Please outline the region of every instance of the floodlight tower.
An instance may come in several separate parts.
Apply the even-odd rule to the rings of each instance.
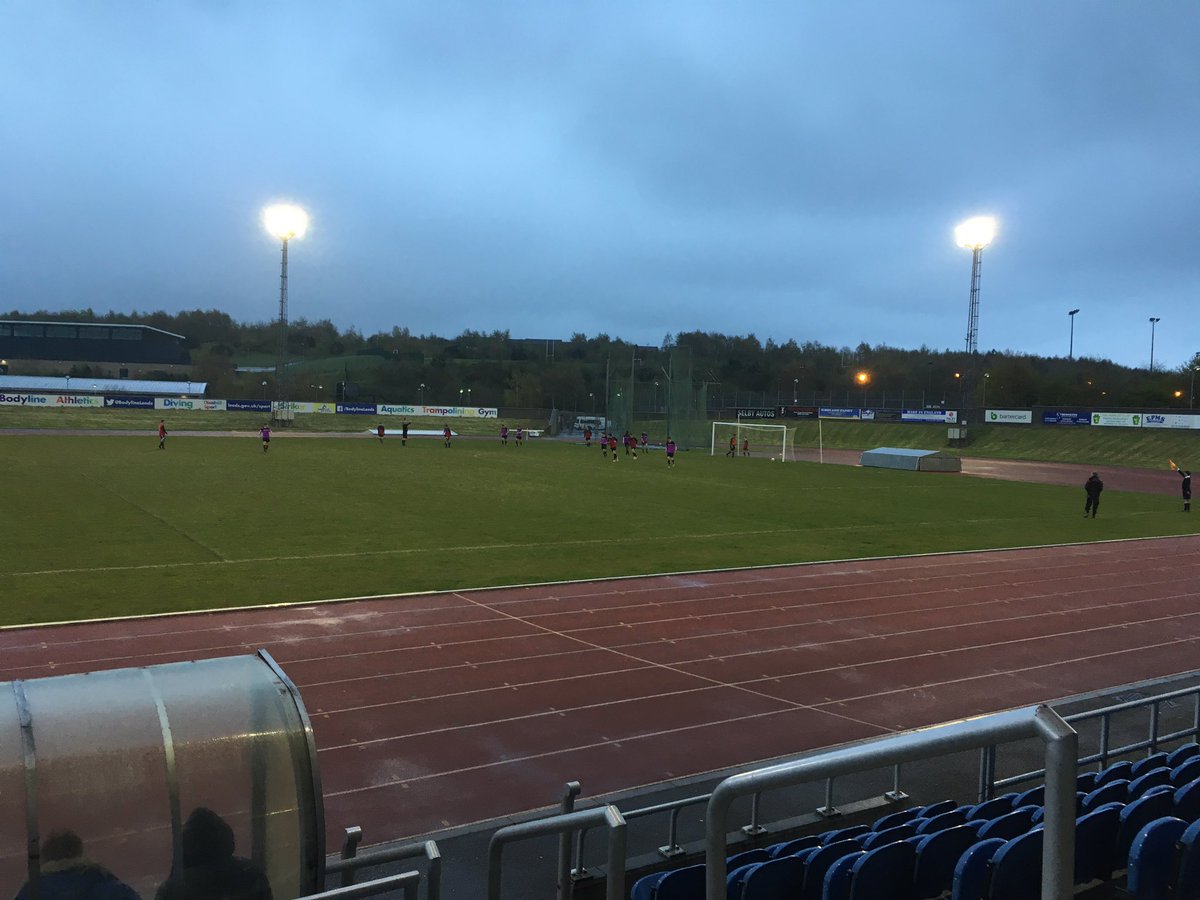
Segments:
[[[276,371],[278,401],[283,402],[287,401],[287,371],[288,281],[288,247],[290,239],[302,237],[307,229],[308,215],[302,208],[291,204],[275,204],[264,210],[263,223],[268,232],[282,241],[279,313],[279,332]]]
[[[977,343],[979,308],[979,287],[981,271],[982,250],[993,241],[996,230],[995,218],[984,216],[970,218],[958,225],[955,230],[955,240],[958,245],[972,251],[972,268],[966,346],[968,359],[966,383],[963,387],[965,396],[973,398],[974,361],[977,354]]]

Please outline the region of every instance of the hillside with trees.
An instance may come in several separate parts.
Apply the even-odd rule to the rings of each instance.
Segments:
[[[333,400],[339,382],[348,385],[348,399],[375,402],[469,403],[484,406],[602,409],[606,389],[633,382],[639,398],[650,404],[671,375],[687,369],[696,383],[704,382],[714,406],[797,404],[896,406],[945,405],[949,407],[1063,405],[1086,407],[1189,407],[1200,355],[1181,367],[1150,372],[1095,358],[1047,358],[1010,352],[984,351],[973,362],[961,351],[927,348],[905,349],[886,346],[829,347],[812,340],[760,341],[756,336],[694,331],[666,335],[657,347],[638,345],[606,334],[537,339],[513,338],[507,331],[481,332],[468,330],[456,336],[416,335],[402,327],[369,335],[336,327],[330,320],[295,320],[287,330],[291,398]],[[272,389],[279,326],[274,322],[239,323],[219,310],[102,313],[85,309],[60,312],[9,312],[6,318],[148,325],[185,336],[193,360],[192,379],[208,381],[210,397],[257,396]],[[865,372],[866,386],[855,379]]]

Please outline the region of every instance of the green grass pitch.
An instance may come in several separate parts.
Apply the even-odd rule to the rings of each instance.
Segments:
[[[597,577],[1187,533],[1173,498],[1106,492],[1100,519],[1082,519],[1083,490],[954,476],[681,453],[676,469],[668,470],[661,450],[612,463],[578,444],[534,440],[519,449],[490,440],[459,439],[447,450],[435,439],[389,439],[277,436],[266,455],[253,437],[171,437],[166,451],[158,451],[156,437],[47,435],[2,437],[5,533],[0,561],[0,624],[16,624]]]

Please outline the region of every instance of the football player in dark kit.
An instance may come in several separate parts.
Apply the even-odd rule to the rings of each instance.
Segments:
[[[1183,503],[1183,512],[1190,512],[1191,486],[1191,472],[1180,467],[1177,471],[1181,477],[1181,491]]]
[[[1084,488],[1087,496],[1085,507],[1084,518],[1088,517],[1090,511],[1091,517],[1095,518],[1099,507],[1100,495],[1104,486],[1102,481],[1094,471],[1085,483]]]

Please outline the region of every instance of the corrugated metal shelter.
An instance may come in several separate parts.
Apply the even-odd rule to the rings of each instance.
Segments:
[[[130,379],[118,379],[82,376],[28,376],[0,375],[0,391],[24,393],[89,394],[122,394],[203,397],[207,388],[207,381],[173,381]]]
[[[938,451],[916,449],[883,447],[862,452],[859,465],[914,471],[953,472],[961,472],[961,461],[958,457]]]

